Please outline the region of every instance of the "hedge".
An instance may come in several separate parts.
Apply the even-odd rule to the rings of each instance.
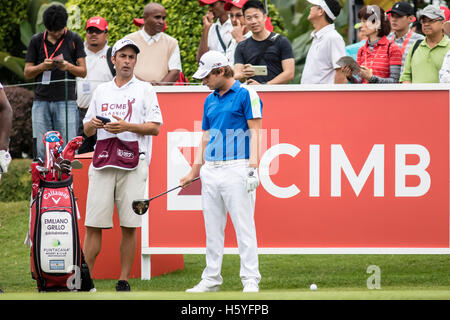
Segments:
[[[27,7],[30,0],[0,0],[0,51],[8,52],[14,55],[17,55],[21,53],[20,51],[23,47],[20,41],[20,23],[27,18]]]
[[[109,40],[110,46],[119,39],[130,33],[137,31],[138,29],[133,23],[133,18],[142,17],[143,9],[149,0],[137,0],[133,1],[125,0],[70,0],[65,4],[70,14],[70,23],[69,27],[80,34],[84,38],[85,33],[84,29],[86,21],[91,17],[99,15],[103,17],[108,21],[109,27]],[[191,77],[197,68],[197,63],[195,58],[201,35],[202,25],[202,17],[207,10],[207,6],[200,6],[197,0],[185,1],[187,0],[160,0],[155,2],[160,3],[165,7],[167,15],[167,28],[165,32],[169,35],[177,39],[179,43],[183,72],[193,81]],[[275,7],[269,3],[269,11],[274,27],[274,31],[284,34],[282,20]]]
[[[32,127],[31,112],[34,95],[32,91],[19,87],[12,87],[10,88],[5,88],[5,93],[13,110],[13,116],[12,129],[10,135],[9,151],[13,158],[22,158],[23,154],[28,155],[31,159],[32,155]],[[43,142],[39,141],[37,142],[41,143]]]

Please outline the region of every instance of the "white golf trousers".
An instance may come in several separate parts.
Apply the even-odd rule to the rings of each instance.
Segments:
[[[224,233],[227,220],[227,211],[229,212],[236,234],[240,258],[240,277],[243,284],[247,281],[252,280],[259,284],[261,277],[259,270],[256,233],[254,215],[256,192],[247,193],[246,186],[248,160],[233,160],[218,164],[207,161],[202,167],[200,173],[202,184],[202,204],[206,235],[206,265],[201,278],[209,286],[221,285],[223,281],[221,271],[224,247]]]

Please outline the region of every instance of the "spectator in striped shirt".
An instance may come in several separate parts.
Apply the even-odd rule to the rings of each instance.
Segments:
[[[357,61],[360,67],[360,77],[354,77],[349,66],[343,67],[343,71],[346,75],[348,80],[352,83],[397,83],[400,76],[400,72],[402,61],[401,51],[395,43],[390,43],[387,37],[390,31],[390,24],[383,9],[375,5],[369,5],[363,7],[358,13],[358,17],[361,21],[362,32],[368,37],[366,44],[358,50]]]
[[[391,14],[390,23],[392,32],[387,36],[388,40],[397,44],[400,49],[402,53],[402,65],[401,72],[403,71],[403,67],[405,59],[409,51],[417,40],[425,39],[423,35],[413,32],[410,28],[410,24],[412,24],[415,20],[413,7],[408,3],[403,1],[395,3],[391,10],[386,13]]]

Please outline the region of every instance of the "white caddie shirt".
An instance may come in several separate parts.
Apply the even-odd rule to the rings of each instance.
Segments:
[[[320,29],[317,33],[315,30],[311,33],[312,43],[308,52],[301,80],[301,84],[333,84],[335,76],[335,69],[341,68],[336,63],[341,57],[346,56],[345,43],[342,37],[335,29],[335,24],[330,24]]]
[[[89,106],[93,93],[99,84],[113,80],[113,76],[108,65],[107,60],[107,53],[109,46],[105,45],[103,49],[96,53],[91,51],[87,48],[87,44],[85,41],[86,63],[87,74],[85,78],[76,77],[77,85],[77,103],[79,107],[86,110]]]
[[[155,90],[150,83],[142,81],[134,77],[126,84],[119,88],[116,84],[114,80],[99,85],[94,92],[89,108],[83,121],[83,125],[88,122],[97,115],[109,118],[113,122],[118,121],[111,116],[115,115],[128,122],[141,124],[147,122],[163,123],[162,116]],[[147,164],[150,164],[152,148],[152,135],[140,135],[130,132],[125,132],[117,134],[110,133],[103,129],[97,131],[97,140],[109,139],[115,137],[125,141],[138,141],[139,145],[139,152],[144,152],[146,156]]]
[[[233,26],[230,18],[223,25],[218,18],[215,23],[213,23],[209,30],[208,37],[208,46],[210,50],[218,51],[226,55],[226,48],[229,46],[232,39],[232,34]],[[223,41],[225,46],[225,51],[223,48],[219,40],[216,29],[216,26],[218,26],[219,33]]]

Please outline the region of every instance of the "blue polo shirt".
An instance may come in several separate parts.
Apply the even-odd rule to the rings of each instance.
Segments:
[[[243,84],[236,80],[232,87],[225,93],[221,97],[217,89],[208,96],[205,101],[204,106],[202,129],[210,132],[210,139],[205,151],[205,161],[211,161],[241,159],[248,159],[250,154],[250,140],[251,134],[248,127],[247,120],[258,118],[262,118],[262,102],[255,90]]]

